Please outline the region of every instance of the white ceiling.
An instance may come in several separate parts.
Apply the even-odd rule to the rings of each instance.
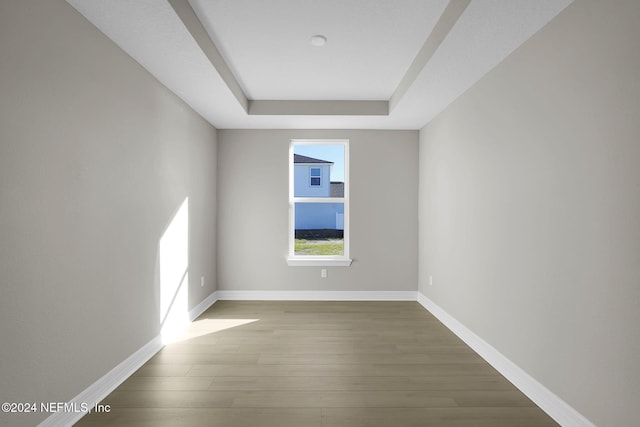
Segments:
[[[568,5],[573,0],[470,0],[428,0],[187,0],[75,0],[66,0],[76,9],[159,80],[217,128],[420,129]],[[323,34],[329,40],[324,47],[313,47],[308,40],[315,34]]]
[[[447,4],[447,0],[404,0],[386,1],[356,0],[283,0],[265,1],[245,0],[223,1],[191,0],[192,4],[210,36],[219,49],[250,99],[308,100],[389,100],[395,89]],[[316,34],[326,35],[328,43],[322,48],[310,46],[309,38]]]

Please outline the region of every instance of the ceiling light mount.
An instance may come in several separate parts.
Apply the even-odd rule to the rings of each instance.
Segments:
[[[317,47],[321,47],[325,45],[327,41],[327,40],[326,36],[322,35],[315,35],[310,38],[310,42],[313,46]]]

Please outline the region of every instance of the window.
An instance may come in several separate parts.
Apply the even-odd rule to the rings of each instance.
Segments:
[[[320,186],[321,184],[321,168],[317,168],[311,167],[310,170],[310,186]]]
[[[288,264],[292,266],[348,266],[352,263],[349,254],[349,187],[348,177],[349,161],[348,140],[292,140],[290,145],[289,160],[289,245]]]

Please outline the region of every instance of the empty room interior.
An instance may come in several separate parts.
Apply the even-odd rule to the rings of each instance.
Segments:
[[[0,424],[10,426],[122,425],[249,426],[634,426],[640,418],[640,6],[637,0],[349,0],[275,0],[3,0],[0,4],[0,398]]]

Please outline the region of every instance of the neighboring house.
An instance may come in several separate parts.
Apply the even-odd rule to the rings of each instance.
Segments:
[[[331,197],[340,198],[344,197],[344,182],[330,182],[333,162],[309,157],[294,153],[294,197],[326,198]],[[295,212],[295,230],[344,230],[344,203],[296,203]]]

